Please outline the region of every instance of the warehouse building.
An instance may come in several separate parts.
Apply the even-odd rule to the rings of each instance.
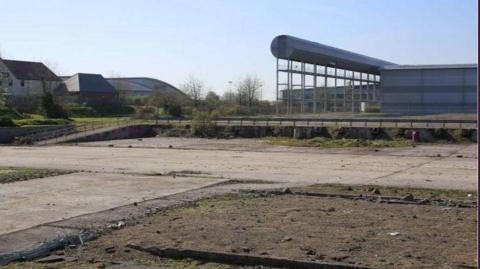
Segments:
[[[456,113],[460,112],[467,113],[475,113],[477,110],[477,65],[470,64],[466,65],[434,65],[412,66],[388,66],[381,70],[381,87],[383,94],[381,102],[382,112],[391,113]]]
[[[340,112],[359,112],[370,106],[379,106],[382,112],[391,113],[415,114],[422,113],[467,113],[476,112],[477,64],[457,65],[435,65],[413,66],[401,65],[310,41],[286,35],[282,35],[274,38],[271,45],[271,52],[277,59],[276,78],[277,113]]]

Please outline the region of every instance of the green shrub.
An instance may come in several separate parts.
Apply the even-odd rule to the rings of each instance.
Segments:
[[[153,119],[157,112],[157,108],[153,107],[154,106],[142,106],[137,109],[135,117],[141,119]]]
[[[23,119],[21,120],[15,120],[15,122],[16,124],[21,126],[30,125],[64,125],[72,123],[69,120],[65,119]]]
[[[19,145],[33,145],[34,143],[34,141],[32,137],[28,136],[23,136],[15,138],[14,144]]]
[[[13,121],[11,118],[7,117],[0,117],[0,127],[13,127],[17,126]]]
[[[212,116],[210,112],[193,111],[192,116],[192,132],[194,136],[208,137],[215,136],[215,125],[212,121]]]
[[[71,104],[68,106],[71,117],[99,117],[122,116],[127,116],[135,114],[136,111],[134,107],[120,104],[106,104],[84,105]]]
[[[138,106],[142,106],[146,104],[147,100],[147,98],[142,96],[133,96],[135,97],[131,97],[127,98],[127,103],[130,105]]]
[[[41,99],[41,105],[42,109],[45,114],[46,117],[51,118],[62,118],[64,119],[68,118],[68,114],[66,110],[60,105],[56,103],[53,96],[50,92],[46,91],[43,95]]]
[[[380,106],[378,105],[369,105],[365,108],[365,112],[368,113],[380,113]]]
[[[72,117],[92,117],[96,116],[96,112],[93,108],[89,106],[77,105],[73,104],[75,105],[70,105],[68,106],[71,118]]]
[[[236,116],[247,115],[249,114],[248,109],[247,107],[242,106],[235,104],[230,104],[232,105],[227,105],[221,106],[217,109],[216,109],[219,115],[222,116]]]
[[[177,117],[176,118],[184,116],[183,115],[183,110],[181,105],[179,104],[171,104],[164,106],[164,109],[167,114],[173,117]]]
[[[134,107],[126,105],[118,104],[96,104],[91,106],[95,111],[97,116],[103,117],[104,116],[127,116],[135,114],[136,111]]]
[[[21,119],[25,117],[20,113],[18,112],[14,109],[6,108],[2,108],[4,109],[0,109],[0,117],[6,117],[12,119]]]

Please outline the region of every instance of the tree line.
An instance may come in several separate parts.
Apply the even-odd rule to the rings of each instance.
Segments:
[[[273,112],[273,107],[270,102],[261,100],[261,96],[263,88],[263,82],[258,76],[249,74],[237,82],[234,86],[234,88],[227,91],[221,96],[207,88],[204,82],[192,75],[191,74],[179,88],[186,94],[188,98],[183,98],[177,94],[170,92],[158,91],[154,91],[147,101],[148,104],[157,108],[161,108],[167,113],[173,116],[179,116],[185,114],[190,114],[194,111],[214,112],[224,116],[235,115],[242,115],[262,113],[264,114]]]

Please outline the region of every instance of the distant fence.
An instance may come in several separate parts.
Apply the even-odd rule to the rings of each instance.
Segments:
[[[292,118],[281,118],[277,117],[265,118],[239,117],[231,117],[229,118],[219,118],[212,120],[212,123],[221,126],[268,126],[299,127],[356,127],[379,128],[419,128],[428,129],[432,128],[459,129],[477,129],[477,120],[448,120],[426,119],[376,119],[342,118],[320,119]],[[191,119],[164,119],[156,121],[158,125],[160,123],[175,124],[191,124]]]

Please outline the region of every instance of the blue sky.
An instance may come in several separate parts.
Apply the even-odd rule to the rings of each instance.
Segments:
[[[247,73],[256,73],[264,82],[264,98],[270,99],[274,96],[275,78],[275,60],[270,52],[270,42],[278,34],[288,34],[397,63],[406,64],[477,63],[477,4],[475,0],[239,0],[44,0],[0,0],[1,21],[0,50],[3,58],[42,61],[51,66],[58,74],[73,74],[79,72],[100,73],[104,75],[147,76],[158,78],[178,86],[191,74],[202,80],[213,90],[220,94],[228,88],[228,81],[237,81]]]

